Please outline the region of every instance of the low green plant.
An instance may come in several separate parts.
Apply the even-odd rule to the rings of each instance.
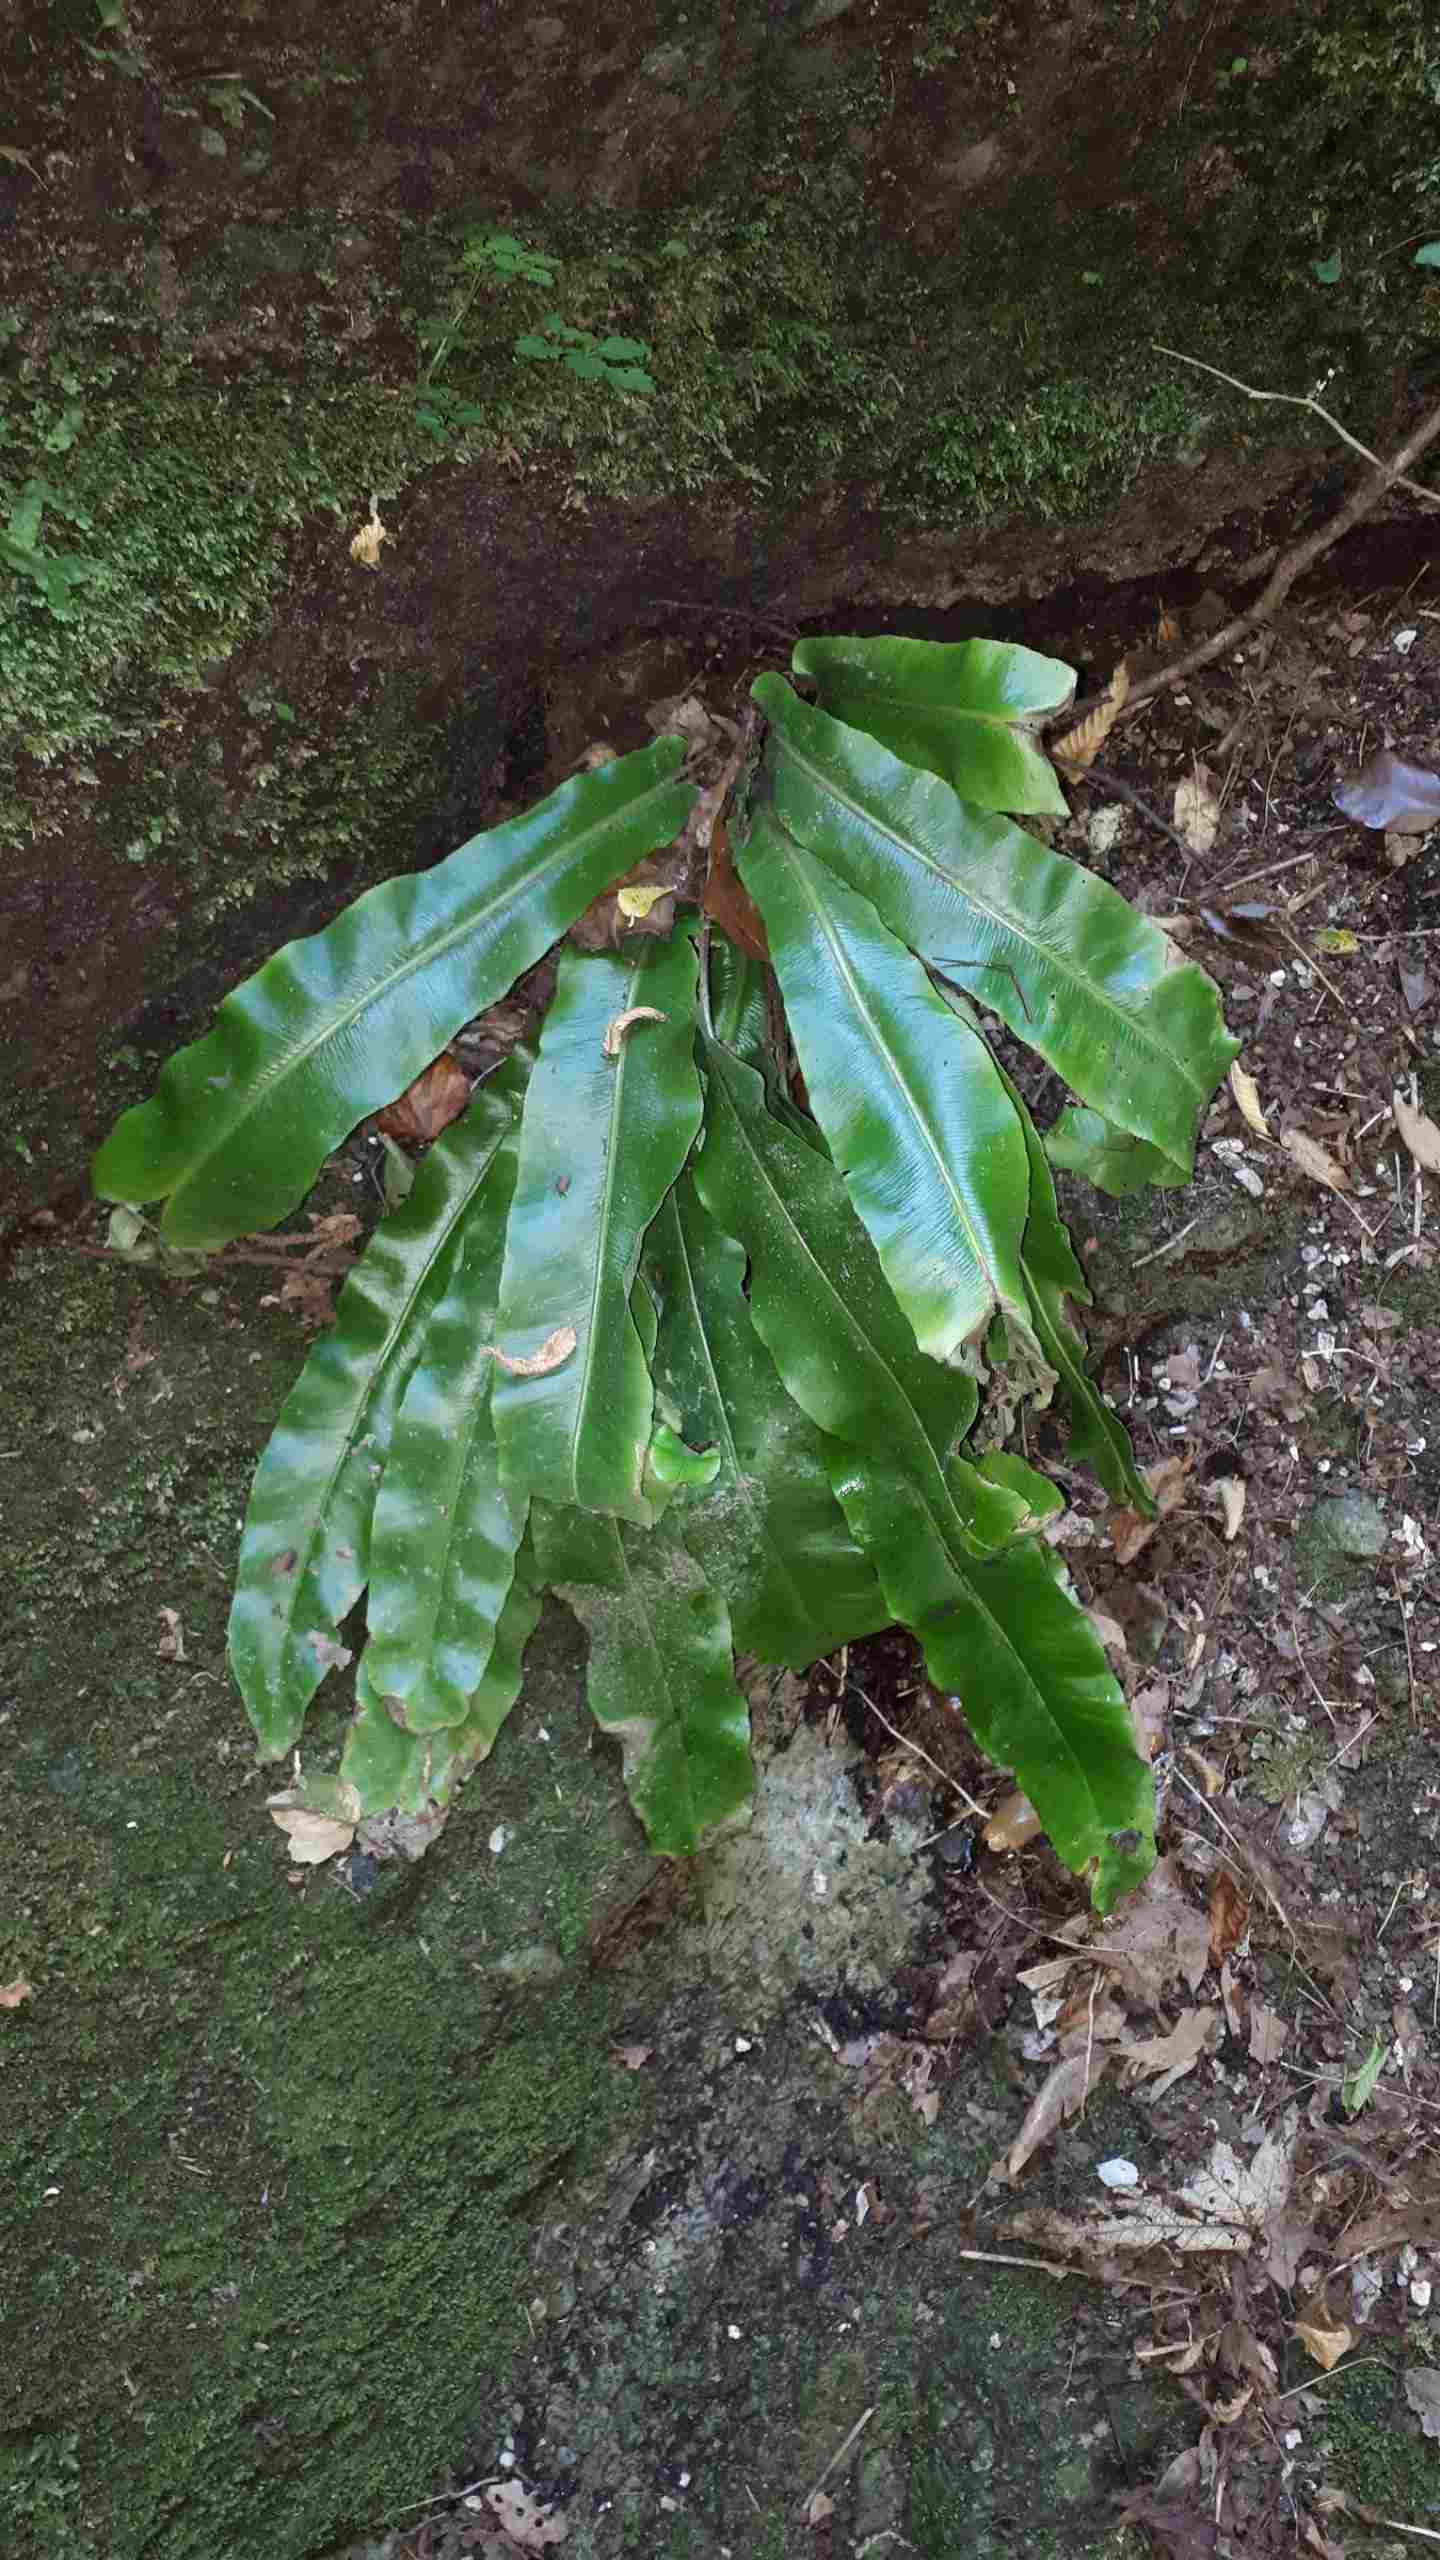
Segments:
[[[802,642],[792,665],[819,700],[766,673],[725,825],[768,941],[769,966],[696,918],[707,874],[682,741],[668,737],[577,778],[436,866],[369,891],[319,935],[278,952],[112,1132],[93,1168],[99,1195],[134,1208],[163,1198],[162,1245],[206,1250],[289,1215],[331,1151],[560,941],[557,987],[535,1049],[518,1045],[422,1159],[411,1192],[379,1226],[278,1421],[255,1477],[238,1564],[229,1655],[265,1760],[291,1751],[325,1672],[352,1659],[341,1627],[367,1588],[368,1629],[338,1771],[307,1780],[300,1801],[347,1816],[444,1802],[490,1749],[521,1687],[523,1650],[548,1585],[589,1631],[591,1709],[622,1746],[626,1784],[657,1852],[683,1856],[747,1811],[752,1766],[734,1651],[795,1668],[896,1621],[915,1631],[932,1678],[1028,1791],[1057,1850],[1105,1908],[1153,1858],[1151,1783],[1102,1648],[1041,1531],[1061,1498],[1006,1442],[1019,1398],[1058,1402],[1077,1453],[1116,1498],[1151,1507],[1122,1429],[1088,1377],[1068,1302],[1086,1300],[1038,1132],[981,1031],[981,1003],[1062,1076],[1091,1112],[1187,1173],[1199,1116],[1233,1053],[1212,983],[1110,888],[1014,823],[1065,805],[1033,730],[1070,697],[1070,669],[1003,644],[834,639]]]

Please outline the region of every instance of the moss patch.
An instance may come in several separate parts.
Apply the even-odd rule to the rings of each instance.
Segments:
[[[644,2099],[607,2059],[607,1987],[567,1965],[597,1897],[624,1885],[636,1838],[607,1770],[591,1758],[564,1628],[539,1647],[528,1730],[497,1791],[516,1844],[504,1860],[485,1847],[494,1807],[467,1809],[419,1868],[388,1868],[358,1897],[329,1872],[288,1875],[222,1658],[228,1577],[255,1448],[301,1356],[298,1338],[233,1281],[168,1290],[149,1274],[25,1255],[10,1274],[11,1366],[3,1530],[9,1608],[3,1658],[10,1848],[0,1978],[29,1980],[33,1996],[7,2019],[0,2164],[14,2222],[0,2352],[16,2381],[0,2438],[0,2503],[18,2519],[18,2555],[306,2553],[422,2495],[529,2332],[524,2311],[530,2218]],[[540,1944],[553,1952],[536,1990],[505,1955]],[[184,1660],[159,1653],[173,1608],[183,1631]]]

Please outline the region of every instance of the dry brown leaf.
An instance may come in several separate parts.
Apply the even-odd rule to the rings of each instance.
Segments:
[[[1219,1497],[1223,1521],[1223,1534],[1226,1542],[1233,1542],[1243,1521],[1246,1505],[1247,1491],[1244,1479],[1234,1476],[1222,1476],[1211,1480],[1211,1492]]]
[[[1155,644],[1158,649],[1172,652],[1179,647],[1182,637],[1182,626],[1178,616],[1162,601],[1159,612],[1156,629]]]
[[[0,1987],[0,2009],[16,2009],[33,1996],[33,1986],[24,1978],[17,1978]]]
[[[1128,697],[1130,686],[1128,663],[1122,659],[1115,669],[1100,699],[1086,717],[1072,727],[1050,750],[1054,760],[1077,774],[1090,766],[1114,725]]]
[[[1223,1867],[1217,1869],[1211,1880],[1208,1901],[1208,1937],[1210,1960],[1218,1965],[1242,1944],[1249,1927],[1249,1905],[1232,1875]]]
[[[1108,1526],[1117,1561],[1124,1566],[1136,1558],[1152,1538],[1161,1521],[1183,1503],[1191,1459],[1172,1455],[1141,1471],[1157,1508],[1153,1518],[1147,1518],[1128,1505],[1112,1512]]]
[[[488,1346],[482,1356],[493,1358],[507,1375],[528,1377],[546,1375],[563,1365],[576,1348],[578,1338],[574,1327],[567,1325],[555,1328],[535,1353],[528,1356],[509,1355],[497,1346]]]
[[[354,1825],[297,1806],[272,1803],[269,1808],[272,1821],[288,1835],[291,1859],[297,1865],[319,1864],[348,1849],[354,1840]]]
[[[723,815],[716,815],[709,842],[709,860],[703,898],[704,912],[751,957],[768,964],[770,950],[763,920],[735,870],[729,844],[727,825]]]
[[[401,1143],[428,1144],[465,1111],[470,1099],[470,1082],[458,1058],[448,1049],[421,1072],[397,1099],[374,1116],[371,1127]]]
[[[1109,2050],[1101,2047],[1067,2055],[1053,2068],[1031,2104],[1005,2160],[1005,2176],[1012,2181],[1017,2178],[1034,2152],[1052,2137],[1062,2123],[1079,2111],[1091,2090],[1097,2086],[1107,2070],[1111,2057]]]
[[[835,2502],[822,2490],[816,2489],[809,2498],[805,2512],[805,2522],[814,2529],[827,2522],[835,2512]]]
[[[1168,2034],[1124,2044],[1119,2053],[1125,2085],[1154,2078],[1157,2084],[1149,2095],[1158,2100],[1176,2081],[1190,2072],[1204,2053],[1219,2040],[1222,2028],[1220,2012],[1212,2006],[1183,2010]]]
[[[641,1006],[632,1008],[614,1017],[607,1026],[602,1042],[602,1053],[608,1059],[617,1059],[629,1029],[642,1022],[663,1021],[667,1018],[664,1013],[653,1007]]]
[[[1393,1096],[1393,1106],[1397,1128],[1406,1147],[1415,1161],[1423,1170],[1440,1174],[1440,1128],[1432,1118],[1414,1108],[1398,1090]]]
[[[1172,2196],[1136,2195],[1128,2209],[1079,2221],[1045,2210],[1015,2216],[1009,2228],[1050,2252],[1079,2256],[1086,2264],[1102,2266],[1115,2253],[1163,2246],[1187,2254],[1246,2254],[1283,2214],[1289,2197],[1299,2110],[1292,2108],[1246,2163],[1223,2141],[1215,2143],[1206,2163]]]
[[[1311,2320],[1293,2323],[1293,2332],[1313,2361],[1325,2371],[1329,2372],[1354,2343],[1354,2332],[1343,2323],[1331,2325]]]
[[[372,497],[370,518],[352,538],[349,547],[352,560],[372,570],[379,569],[381,545],[394,539],[379,517],[376,500]]]
[[[995,1853],[1009,1852],[1024,1846],[1040,1834],[1042,1827],[1040,1820],[1028,1798],[1021,1791],[1013,1791],[996,1807],[984,1833],[985,1846]]]
[[[1221,811],[1214,793],[1212,776],[1204,764],[1197,762],[1192,775],[1181,781],[1176,788],[1173,805],[1173,825],[1193,854],[1203,856],[1212,849],[1218,833]]]
[[[652,2047],[643,2043],[616,2044],[612,2049],[616,2059],[632,2072],[640,2070],[651,2057]]]
[[[484,2494],[493,2514],[512,2544],[524,2551],[537,2551],[567,2540],[570,2528],[568,2520],[512,2479],[487,2487]]]
[[[1259,1136],[1268,1139],[1271,1133],[1260,1102],[1258,1087],[1254,1078],[1237,1061],[1231,1063],[1228,1079],[1233,1096],[1248,1126]]]
[[[1249,2022],[1249,2051],[1251,2059],[1264,2067],[1278,2060],[1290,2036],[1290,2024],[1260,2001],[1252,2003]]]
[[[1282,1133],[1281,1145],[1303,1172],[1316,1182],[1337,1192],[1346,1192],[1350,1186],[1348,1175],[1335,1157],[1317,1141],[1303,1131],[1287,1130]]]
[[[183,1629],[179,1611],[162,1605],[159,1612],[164,1629],[157,1643],[157,1655],[160,1659],[183,1662],[187,1659],[184,1642]]]
[[[1403,2379],[1406,2399],[1410,2407],[1419,2417],[1424,2435],[1433,2440],[1440,2440],[1440,2372],[1433,2368],[1420,2367],[1407,2370]]]
[[[1172,1859],[1160,1858],[1143,1883],[1093,1943],[1131,1996],[1148,2007],[1158,2007],[1173,1982],[1182,1979],[1191,1991],[1197,1989],[1209,1961],[1209,1936],[1206,1918],[1181,1891]]]

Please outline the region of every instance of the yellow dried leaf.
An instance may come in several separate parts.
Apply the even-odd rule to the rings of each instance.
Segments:
[[[288,1835],[292,1861],[298,1865],[319,1864],[348,1849],[354,1839],[354,1826],[299,1807],[271,1805],[271,1820]]]
[[[992,1852],[1001,1853],[1015,1850],[1039,1836],[1042,1826],[1039,1818],[1028,1798],[1021,1791],[1014,1791],[1003,1799],[992,1815],[985,1832],[985,1844]]]
[[[1346,1192],[1350,1187],[1348,1175],[1335,1157],[1317,1141],[1298,1129],[1282,1132],[1281,1145],[1292,1159],[1312,1180],[1337,1192]]]
[[[575,1350],[578,1338],[574,1327],[567,1325],[555,1328],[536,1353],[528,1356],[511,1356],[497,1346],[487,1346],[481,1356],[492,1357],[508,1375],[532,1377],[549,1374],[560,1367]]]
[[[349,546],[351,558],[358,564],[373,570],[378,569],[382,544],[394,539],[379,517],[376,500],[372,497],[370,518],[352,538]]]
[[[1233,1096],[1248,1126],[1258,1135],[1268,1139],[1271,1134],[1261,1105],[1256,1080],[1236,1061],[1231,1064],[1228,1079]]]
[[[1397,1128],[1406,1147],[1418,1165],[1425,1170],[1440,1174],[1440,1128],[1432,1118],[1416,1109],[1397,1090],[1392,1099]]]
[[[638,1023],[649,1021],[664,1021],[666,1016],[654,1007],[634,1007],[613,1018],[607,1027],[602,1043],[602,1054],[609,1059],[617,1058],[628,1031]]]
[[[646,918],[659,899],[673,893],[666,883],[655,882],[621,887],[617,893],[617,904],[622,915],[633,921]]]
[[[1057,761],[1076,773],[1083,771],[1092,763],[1116,722],[1129,694],[1130,682],[1128,663],[1122,660],[1117,666],[1102,696],[1085,718],[1073,726],[1050,750]]]
[[[1212,849],[1219,829],[1220,807],[1212,789],[1210,772],[1203,764],[1197,763],[1193,773],[1177,786],[1173,806],[1173,824],[1192,852],[1202,856]]]
[[[1295,2322],[1293,2332],[1313,2360],[1325,2371],[1330,2371],[1354,2343],[1354,2332],[1344,2324],[1330,2326],[1315,2322]]]

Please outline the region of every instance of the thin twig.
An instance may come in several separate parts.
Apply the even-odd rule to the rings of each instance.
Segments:
[[[871,2405],[855,2424],[832,2456],[797,2510],[800,2517],[806,2517],[813,2501],[858,2439],[863,2430],[875,2413],[875,2404]]]
[[[896,1742],[926,1763],[943,1783],[954,1792],[973,1814],[988,1823],[991,1811],[975,1799],[918,1743],[898,1731],[868,1695],[852,1681],[849,1685]]]
[[[1103,790],[1134,809],[1189,858],[1193,855],[1193,847],[1130,785],[1107,768],[1091,763],[1076,778],[1098,784]]]
[[[1440,409],[1439,405],[1429,412],[1388,465],[1384,464],[1352,493],[1351,497],[1325,525],[1285,552],[1255,604],[1234,618],[1209,639],[1132,687],[1120,717],[1127,718],[1150,697],[1174,686],[1194,672],[1220,658],[1277,609],[1301,575],[1374,507],[1403,474],[1404,467],[1440,437]]]
[[[1155,351],[1204,371],[1256,401],[1296,406],[1312,411],[1356,454],[1387,474],[1393,482],[1432,504],[1440,504],[1440,494],[1405,477],[1403,473],[1386,465],[1383,459],[1351,434],[1348,429],[1313,397],[1259,389],[1191,355],[1153,343]]]
[[[1408,1617],[1397,1568],[1391,1567],[1391,1578],[1400,1614],[1407,1664],[1409,1708],[1412,1724],[1417,1720],[1418,1704],[1414,1657]]]
[[[1175,1249],[1200,1221],[1201,1213],[1197,1213],[1179,1230],[1161,1244],[1131,1264],[1132,1271],[1140,1269]]]

